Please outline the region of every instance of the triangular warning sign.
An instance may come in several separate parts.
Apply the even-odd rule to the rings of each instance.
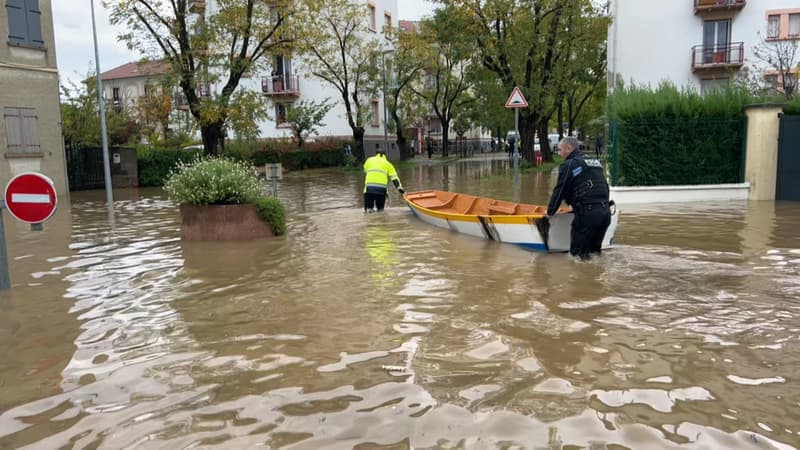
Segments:
[[[505,105],[506,108],[521,108],[528,107],[528,103],[523,95],[520,90],[518,86],[515,86]]]

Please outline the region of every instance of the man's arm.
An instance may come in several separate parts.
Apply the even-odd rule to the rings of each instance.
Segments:
[[[547,215],[551,216],[555,214],[559,208],[564,198],[564,194],[569,187],[572,175],[570,169],[572,165],[572,160],[568,160],[561,164],[556,185],[553,191],[552,195],[548,204]]]
[[[392,164],[387,161],[387,173],[391,181],[402,195],[405,191],[400,181],[395,168]]]

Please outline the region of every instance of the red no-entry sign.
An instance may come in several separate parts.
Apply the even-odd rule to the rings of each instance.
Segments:
[[[31,172],[26,172],[13,177],[6,186],[4,195],[6,206],[10,213],[19,220],[25,222],[33,224],[43,222],[52,216],[56,209],[57,203],[57,197],[53,181],[48,177],[39,173]]]

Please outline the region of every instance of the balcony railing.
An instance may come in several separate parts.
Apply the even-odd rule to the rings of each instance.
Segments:
[[[278,75],[279,76],[262,77],[262,94],[270,96],[289,96],[296,97],[300,95],[299,84],[299,78],[294,75],[290,75],[286,76]]]
[[[737,68],[743,66],[744,56],[744,49],[743,42],[735,42],[728,45],[721,45],[707,46],[699,45],[692,47],[692,67],[693,71],[704,70],[709,70],[725,68]]]
[[[741,10],[746,5],[747,1],[745,0],[694,0],[694,10],[695,14],[715,11],[724,10]]]

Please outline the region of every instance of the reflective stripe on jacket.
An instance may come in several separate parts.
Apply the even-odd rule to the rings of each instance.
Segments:
[[[389,181],[399,180],[397,173],[393,165],[384,157],[379,155],[375,155],[367,159],[364,164],[363,167],[365,174],[365,185],[364,192],[366,192],[368,187],[387,189]]]

